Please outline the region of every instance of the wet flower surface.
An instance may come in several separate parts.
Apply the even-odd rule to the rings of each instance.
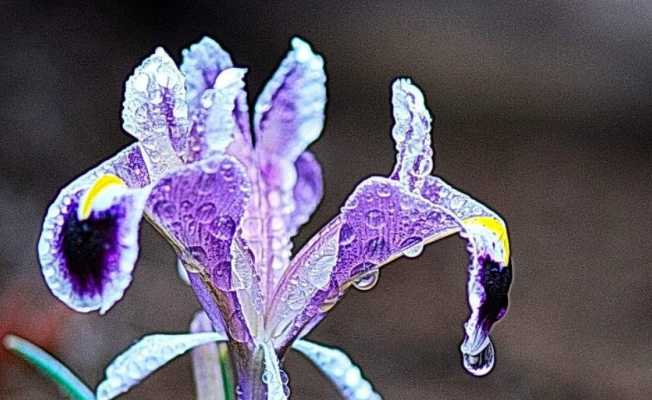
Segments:
[[[432,120],[421,91],[407,79],[397,79],[392,86],[396,163],[389,177],[370,177],[361,182],[345,202],[340,212],[292,257],[292,238],[320,203],[323,191],[320,165],[307,147],[320,136],[324,122],[326,79],[323,60],[302,39],[293,38],[291,49],[257,100],[250,120],[243,80],[246,70],[234,67],[230,57],[213,39],[205,38],[185,51],[180,69],[160,47],[136,69],[126,84],[122,127],[138,141],[66,186],[48,210],[38,248],[44,277],[53,294],[77,311],[106,313],[122,296],[129,284],[138,253],[138,228],[144,216],[171,244],[203,311],[194,318],[192,334],[147,336],[113,360],[97,390],[98,399],[110,399],[126,391],[162,365],[191,348],[218,341],[227,343],[235,377],[235,396],[240,399],[284,399],[289,397],[288,377],[281,363],[289,347],[306,355],[331,380],[346,399],[381,398],[348,357],[339,351],[303,339],[352,286],[360,290],[372,289],[379,277],[381,267],[402,256],[417,257],[425,245],[457,233],[466,240],[469,256],[467,294],[470,314],[465,324],[461,349],[464,368],[474,375],[486,375],[494,366],[495,352],[489,336],[493,324],[504,316],[511,282],[510,249],[506,225],[496,213],[431,173],[434,165],[430,134]],[[196,357],[195,369],[205,376],[217,365],[207,357]]]

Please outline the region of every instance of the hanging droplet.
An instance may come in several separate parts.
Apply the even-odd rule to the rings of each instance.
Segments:
[[[378,283],[380,271],[377,268],[363,275],[355,280],[354,279],[353,285],[357,290],[366,291],[371,289]]]
[[[495,350],[491,341],[488,341],[487,346],[479,353],[475,355],[465,354],[463,352],[463,366],[468,372],[475,376],[483,376],[488,374],[493,368],[495,364]]]
[[[405,250],[404,250],[403,254],[407,257],[412,258],[419,256],[423,251],[424,247],[424,245],[423,241],[417,243],[411,247]]]
[[[267,384],[269,383],[271,378],[271,374],[269,370],[268,372],[267,370],[263,372],[261,379],[263,383]]]

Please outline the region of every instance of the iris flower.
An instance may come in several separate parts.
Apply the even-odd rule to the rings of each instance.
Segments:
[[[293,256],[292,238],[317,207],[323,194],[321,167],[307,147],[320,136],[324,123],[326,97],[324,61],[305,41],[294,37],[289,51],[257,100],[250,121],[243,80],[246,70],[234,67],[231,58],[215,41],[205,38],[184,51],[180,69],[161,47],[139,65],[127,81],[122,113],[123,127],[137,141],[64,187],[47,212],[38,246],[43,275],[53,294],[76,311],[105,313],[122,297],[130,282],[139,251],[138,232],[143,216],[172,245],[203,311],[196,316],[191,334],[147,335],[114,360],[96,391],[97,399],[109,399],[125,392],[168,361],[194,347],[223,340],[228,346],[238,399],[285,399],[290,395],[282,361],[288,349],[294,348],[312,360],[347,399],[381,398],[344,353],[303,339],[352,286],[360,290],[370,290],[379,278],[379,269],[401,256],[417,257],[425,245],[457,233],[466,241],[469,258],[467,294],[470,313],[465,324],[461,350],[464,368],[474,375],[484,375],[494,367],[494,348],[488,334],[506,312],[511,276],[510,251],[506,226],[499,215],[431,173],[434,165],[430,133],[432,120],[420,90],[408,79],[397,79],[392,86],[396,162],[389,176],[372,176],[359,183],[336,216]],[[200,375],[210,377],[213,364],[197,356]]]

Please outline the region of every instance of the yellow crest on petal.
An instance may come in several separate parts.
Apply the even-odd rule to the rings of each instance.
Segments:
[[[503,221],[494,217],[486,216],[482,216],[476,217],[469,218],[463,221],[463,224],[468,227],[480,227],[492,233],[503,248],[503,260],[498,260],[505,266],[509,264],[510,256],[510,248],[509,239],[506,226]]]
[[[113,174],[106,174],[99,177],[87,191],[82,198],[80,206],[80,219],[85,219],[89,217],[92,209],[93,204],[98,197],[110,189],[118,187],[126,187],[125,182],[119,177]]]

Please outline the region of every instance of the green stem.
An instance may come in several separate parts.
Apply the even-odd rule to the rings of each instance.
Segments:
[[[42,349],[26,340],[13,335],[6,335],[3,341],[4,345],[7,349],[26,361],[47,377],[59,385],[60,388],[74,400],[95,400],[94,394],[83,382],[62,363]]]
[[[226,400],[235,400],[234,385],[234,377],[233,370],[228,349],[228,345],[225,343],[218,343],[219,354],[219,358],[221,369],[224,387],[224,395]]]

